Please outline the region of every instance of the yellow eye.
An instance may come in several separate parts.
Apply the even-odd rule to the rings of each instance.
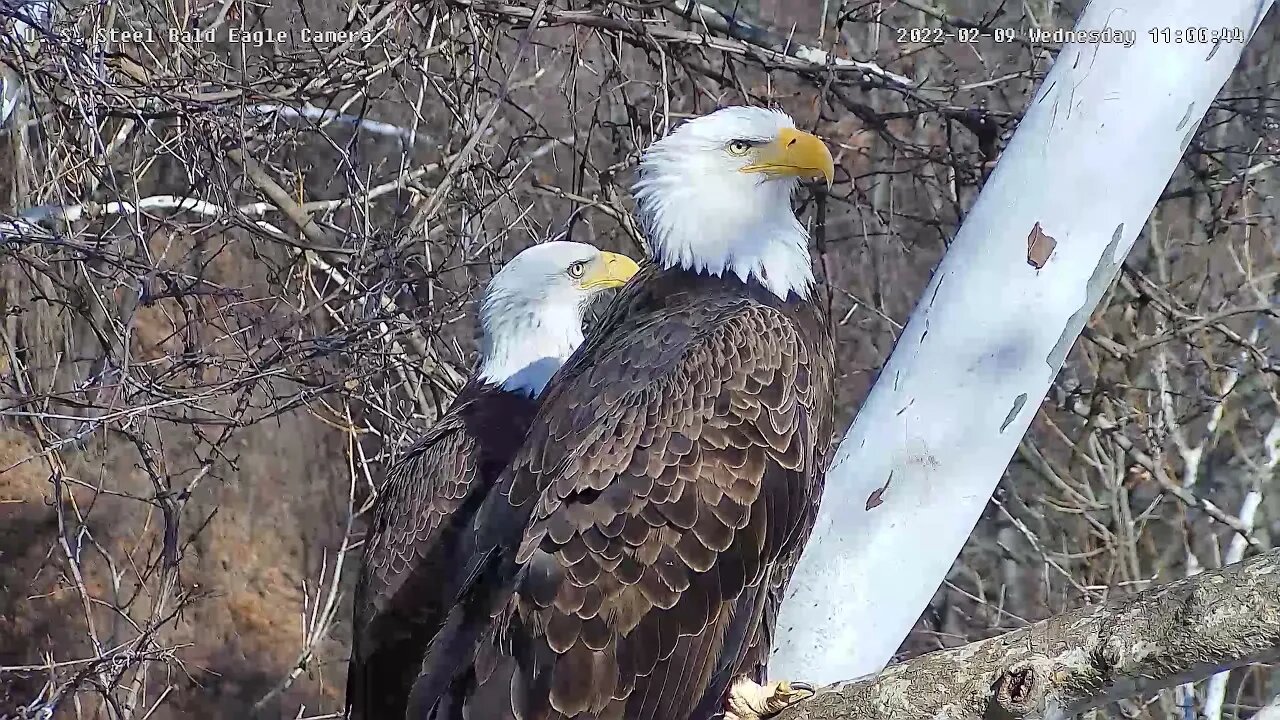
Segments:
[[[579,279],[584,275],[586,262],[584,261],[576,261],[569,266],[567,271],[570,277],[575,279]]]
[[[744,140],[732,140],[726,147],[729,153],[736,156],[741,156],[746,154],[751,148],[751,144]]]

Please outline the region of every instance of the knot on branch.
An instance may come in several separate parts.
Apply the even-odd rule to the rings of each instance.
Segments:
[[[1039,716],[1039,711],[1044,710],[1045,703],[1055,679],[1054,662],[1043,655],[1016,661],[1000,672],[992,686],[991,699],[984,717],[988,720],[1014,720]]]

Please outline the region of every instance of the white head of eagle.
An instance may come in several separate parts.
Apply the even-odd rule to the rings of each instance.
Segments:
[[[479,375],[481,381],[498,385],[507,390],[537,396],[563,363],[583,341],[583,314],[591,299],[602,290],[622,286],[639,268],[628,256],[600,250],[588,244],[564,241],[553,241],[532,246],[519,253],[496,273],[485,290],[478,313],[481,333]]]
[[[745,282],[753,279],[783,300],[790,292],[807,299],[814,280],[807,246],[808,234],[791,209],[791,196],[801,178],[824,177],[830,185],[834,174],[834,161],[825,144],[815,136],[797,129],[791,117],[778,110],[734,105],[688,121],[646,149],[639,164],[639,179],[634,187],[640,219],[657,264],[721,276],[728,270]]]

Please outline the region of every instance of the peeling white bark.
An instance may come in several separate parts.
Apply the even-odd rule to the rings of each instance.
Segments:
[[[1067,354],[1133,244],[1206,111],[1239,60],[1242,42],[1155,44],[1151,28],[1241,28],[1248,39],[1273,0],[1093,0],[1079,21],[1076,30],[1134,30],[1136,45],[1071,43],[1064,47],[912,315],[882,373],[837,452],[815,530],[794,577],[780,616],[769,676],[824,684],[877,672],[891,659],[957,557]]]

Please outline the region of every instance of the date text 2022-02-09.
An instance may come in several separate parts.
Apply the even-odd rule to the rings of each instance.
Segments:
[[[986,38],[998,43],[1018,42],[1049,47],[1071,44],[1110,44],[1130,48],[1139,41],[1139,32],[1131,29],[1108,27],[1096,30],[1052,29],[1021,29],[1008,27],[970,28],[948,27],[905,27],[896,29],[897,42],[918,45],[943,44],[949,42],[975,43]],[[1196,44],[1245,43],[1246,31],[1240,27],[1187,26],[1183,27],[1157,27],[1147,29],[1146,34],[1153,44]]]

